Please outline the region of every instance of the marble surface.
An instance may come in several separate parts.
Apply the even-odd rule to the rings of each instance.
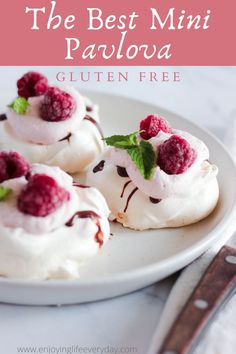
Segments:
[[[23,352],[21,347],[31,347],[31,352],[42,353],[132,353],[145,354],[161,314],[162,309],[169,292],[177,276],[177,274],[167,279],[147,288],[131,294],[110,300],[87,304],[58,307],[29,307],[0,304],[0,352],[8,354]],[[81,72],[91,72],[91,80],[87,82],[79,81],[73,84],[82,89],[111,92],[137,98],[162,106],[183,116],[211,130],[217,136],[222,139],[236,111],[235,89],[236,79],[236,67],[159,67],[105,68],[85,67],[63,68],[41,67],[36,69],[50,76],[50,82],[56,82],[56,73],[60,71],[65,73],[74,72],[75,76],[79,78]],[[6,102],[11,100],[15,87],[15,79],[28,70],[37,68],[25,68],[7,67],[0,69],[0,108]],[[170,76],[174,71],[180,73],[180,82],[138,82],[138,73],[142,72],[169,72]],[[107,71],[113,72],[116,78],[118,72],[129,72],[129,82],[107,82]],[[103,72],[101,81],[97,82],[96,77],[93,72]]]

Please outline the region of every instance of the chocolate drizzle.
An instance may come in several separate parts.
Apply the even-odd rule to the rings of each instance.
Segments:
[[[0,121],[4,121],[8,119],[7,118],[6,114],[0,114]]]
[[[67,140],[69,143],[69,140],[72,134],[70,132],[67,136],[59,140],[59,142],[61,142]]]
[[[88,112],[92,112],[93,110],[94,109],[90,106],[86,106],[86,111]]]
[[[129,205],[129,203],[131,199],[138,189],[139,188],[135,187],[128,197],[127,200],[126,205],[124,209],[124,214],[127,210]]]
[[[93,124],[95,125],[99,132],[102,138],[104,137],[102,129],[100,125],[95,119],[88,115],[86,115],[84,119],[89,121]],[[61,142],[67,140],[69,143],[70,138],[72,135],[72,133],[69,133],[68,135],[58,141]],[[7,118],[5,114],[1,114],[3,115],[0,115],[0,121],[3,120],[7,119]],[[90,107],[86,107],[87,112],[92,112],[92,108]]]
[[[116,166],[117,168],[117,172],[120,177],[129,177],[125,168],[120,166]]]
[[[135,187],[129,195],[127,199],[125,207],[123,212],[125,213],[127,211],[129,204],[129,203],[131,199],[138,189],[136,186],[136,189]],[[130,180],[126,182],[123,187],[122,191],[120,195],[120,198],[123,198],[125,191],[127,187],[131,182],[131,180]]]
[[[101,172],[104,168],[105,162],[105,160],[101,160],[98,165],[96,165],[93,169],[93,173]]]
[[[212,162],[208,159],[204,160],[209,163],[210,165],[211,163]]]
[[[99,247],[102,247],[104,241],[103,240],[103,233],[101,229],[100,220],[100,216],[93,211],[89,210],[85,210],[87,211],[79,211],[75,213],[72,217],[66,224],[67,227],[72,227],[76,218],[89,218],[94,221],[98,229],[98,230],[95,235],[95,240],[98,244],[99,242]]]
[[[88,115],[86,115],[84,119],[84,120],[88,120],[89,121],[93,124],[95,125],[99,132],[102,138],[104,138],[103,130],[102,129],[100,125],[95,119]]]
[[[73,186],[80,188],[85,188],[83,189],[87,188],[91,188],[91,187],[86,185],[80,184],[76,182],[73,182]]]
[[[125,183],[121,193],[120,198],[123,198],[126,187],[131,183],[131,180]]]
[[[135,188],[134,188],[130,194],[127,199],[126,205],[124,209],[124,212],[126,212],[128,208],[129,204],[129,203],[131,199],[138,189],[137,187]],[[119,176],[124,177],[128,177],[126,170],[126,169],[119,166],[117,166],[117,171],[119,175]],[[131,182],[131,179],[124,184],[124,185],[120,195],[120,198],[123,198],[125,191],[127,187]],[[163,199],[152,198],[154,197],[149,197],[150,202],[154,204],[157,204],[161,202],[162,200]]]
[[[149,198],[151,203],[156,204],[160,203],[162,200],[163,199],[158,199],[150,197]]]

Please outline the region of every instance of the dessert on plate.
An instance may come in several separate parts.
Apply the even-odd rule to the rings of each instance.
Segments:
[[[83,172],[87,167],[103,149],[103,143],[101,137],[102,132],[99,124],[98,107],[72,87],[53,87],[49,86],[47,78],[36,72],[29,72],[17,81],[18,97],[8,107],[6,113],[0,116],[0,150],[6,150],[13,149],[20,152],[32,163],[41,163],[58,166],[67,172],[72,173]]]
[[[178,227],[194,223],[208,216],[216,206],[219,196],[219,189],[217,179],[218,168],[209,161],[209,151],[204,142],[187,132],[172,128],[166,119],[157,115],[149,115],[140,122],[139,131],[126,136],[120,135],[115,135],[105,139],[108,146],[97,161],[93,162],[87,173],[87,183],[99,189],[105,197],[111,211],[110,220],[116,221],[127,227],[138,230],[169,227]]]
[[[97,254],[99,250],[107,241],[110,235],[108,217],[109,211],[104,198],[99,191],[94,188],[74,183],[71,177],[58,167],[53,167],[41,164],[29,164],[17,151],[1,151],[0,156],[0,276],[30,279],[53,279],[58,278],[71,279],[78,278],[81,264]]]

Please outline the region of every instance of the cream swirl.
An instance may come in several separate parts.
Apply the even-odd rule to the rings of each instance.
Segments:
[[[74,88],[70,87],[63,87],[63,90],[72,96],[75,102],[76,106],[75,112],[73,114],[70,118],[64,121],[55,122],[51,122],[43,120],[40,116],[39,109],[41,103],[43,99],[43,96],[36,97],[32,97],[28,99],[29,104],[26,114],[22,115],[16,113],[12,108],[8,108],[6,113],[8,121],[14,133],[22,140],[38,144],[50,145],[64,138],[70,133],[79,129],[80,124],[84,117],[86,113],[86,108],[84,100],[82,96]]]
[[[96,158],[98,154],[102,152],[104,146],[101,138],[101,134],[94,123],[84,119],[79,122],[79,128],[73,131],[70,131],[68,137],[64,135],[62,140],[49,145],[39,144],[24,140],[17,135],[7,120],[0,122],[0,133],[1,137],[0,146],[0,150],[6,150],[13,149],[20,152],[30,163],[43,163],[52,166],[56,165],[58,166],[67,172],[72,173],[80,172],[86,170],[88,165]],[[87,114],[99,124],[98,106],[92,104],[90,100],[86,97],[83,97],[84,105],[88,105],[93,109]],[[50,123],[37,118],[36,122],[41,121],[46,124]],[[60,122],[51,123],[55,128]],[[25,129],[28,123],[29,122],[25,121],[24,127]]]
[[[197,153],[197,158],[189,169],[181,174],[170,175],[166,173],[157,165],[153,176],[151,180],[145,180],[142,176],[125,150],[117,149],[111,149],[111,161],[116,165],[126,168],[128,174],[133,183],[145,194],[154,198],[162,199],[170,196],[193,195],[203,182],[206,183],[206,181],[215,177],[218,172],[218,168],[214,165],[204,162],[209,159],[209,151],[206,145],[201,140],[186,132],[178,130],[173,130],[173,134],[170,134],[160,131],[157,136],[148,141],[153,145],[155,151],[157,152],[158,146],[175,134],[180,136],[187,140],[191,146]]]
[[[25,177],[8,180],[2,183],[2,187],[10,188],[12,191],[7,201],[8,202],[0,202],[0,219],[3,226],[14,228],[21,228],[26,232],[33,234],[39,234],[46,233],[59,228],[67,222],[78,209],[79,202],[77,193],[76,192],[72,185],[73,179],[57,167],[50,167],[38,164],[32,165],[32,175],[37,173],[49,175],[55,179],[60,186],[68,191],[70,195],[69,201],[65,202],[52,213],[45,217],[36,217],[22,213],[17,207],[17,198],[21,191],[26,185],[28,182]]]

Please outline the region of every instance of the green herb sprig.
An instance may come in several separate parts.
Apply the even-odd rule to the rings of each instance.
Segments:
[[[0,202],[6,200],[7,196],[13,191],[9,188],[7,188],[0,186]]]
[[[153,176],[155,167],[155,153],[152,144],[145,140],[141,140],[137,138],[140,132],[136,132],[129,135],[115,135],[105,138],[104,139],[107,145],[117,148],[126,150],[129,155],[141,174],[146,180],[150,180]]]
[[[11,108],[17,113],[21,115],[24,115],[26,112],[29,105],[29,102],[23,97],[18,97],[9,106]]]

